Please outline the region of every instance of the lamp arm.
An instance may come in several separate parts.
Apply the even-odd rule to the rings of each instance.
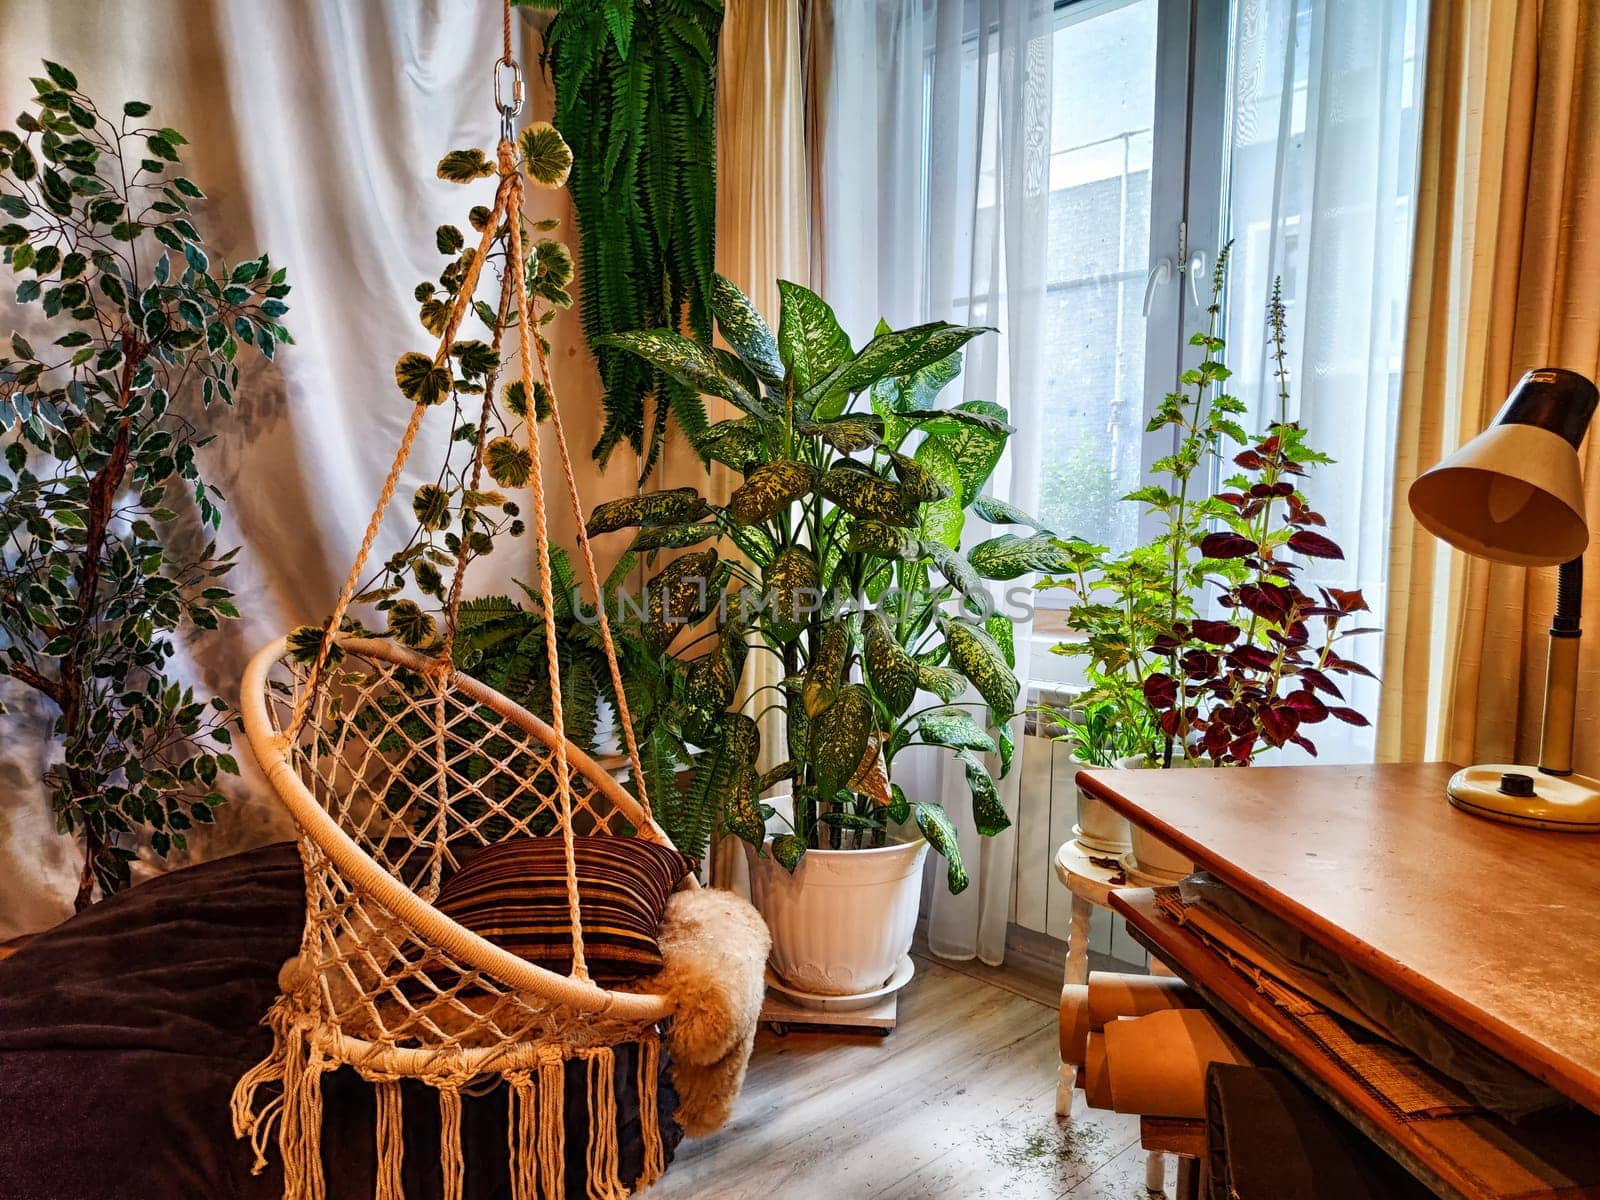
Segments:
[[[1549,633],[1550,639],[1539,764],[1541,773],[1559,776],[1572,775],[1573,740],[1580,644],[1583,571],[1582,558],[1577,557],[1559,566],[1556,610]]]

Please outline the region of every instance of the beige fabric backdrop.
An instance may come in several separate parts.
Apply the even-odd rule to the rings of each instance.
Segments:
[[[808,284],[810,249],[810,211],[800,27],[800,0],[736,0],[729,4],[722,35],[718,105],[719,150],[717,270],[742,289],[776,329],[778,318],[778,279]],[[714,858],[714,877],[720,885],[745,888],[747,877],[743,853],[735,839],[719,841]],[[747,695],[780,679],[782,667],[770,653],[758,652],[748,656],[745,687]],[[782,716],[774,710],[760,720],[763,748],[762,765],[769,768],[784,759]],[[714,463],[710,485],[713,498],[721,502],[740,482],[727,467]],[[754,715],[775,699],[771,692],[752,696],[748,710]]]
[[[451,147],[490,144],[497,130],[489,71],[499,52],[499,4],[493,0],[132,0],[0,0],[0,114],[21,109],[43,56],[69,63],[87,91],[108,104],[147,98],[161,121],[188,135],[186,163],[208,194],[201,230],[232,259],[264,249],[289,269],[292,331],[298,339],[273,368],[252,378],[236,411],[219,419],[220,440],[207,452],[207,470],[228,496],[223,541],[245,547],[234,580],[245,620],[194,647],[194,676],[204,688],[234,699],[243,664],[255,649],[290,626],[325,616],[352,557],[409,413],[390,382],[396,356],[426,344],[410,292],[440,270],[432,230],[486,200],[491,187],[462,188],[436,180],[432,166]],[[8,687],[6,700],[22,699],[0,726],[0,939],[48,925],[68,914],[77,868],[77,848],[55,835],[38,778],[50,755],[49,714]],[[584,454],[599,430],[598,389],[574,312],[555,324],[557,388],[580,463],[586,505],[633,490],[638,465],[620,452],[603,480]],[[242,798],[221,811],[215,830],[195,840],[193,858],[211,857],[288,835],[287,821],[257,780],[247,780]],[[774,127],[761,125],[743,155],[725,131],[724,194],[744,197],[728,247],[760,228],[761,215],[781,203],[760,170]],[[529,573],[531,544],[486,561],[468,592],[503,588]],[[448,439],[447,418],[427,424],[399,496],[433,474]],[[725,254],[722,268],[743,284],[774,278],[781,261],[764,241],[747,255]],[[527,117],[549,115],[549,96],[536,68],[538,36],[520,24],[530,89]],[[746,1],[728,24],[758,34],[768,14],[788,15],[793,4]],[[669,452],[665,484],[704,480],[696,459],[676,445]],[[754,75],[721,125],[737,132],[767,81]],[[381,557],[403,541],[410,513],[398,503],[374,553]],[[574,521],[554,499],[555,541],[571,544]],[[599,544],[603,570],[628,541],[619,533]],[[0,289],[0,334],[15,324],[7,287]],[[569,217],[564,198],[546,195],[547,215]],[[729,55],[742,69],[756,65],[738,48]]]
[[[1527,759],[1537,754],[1547,627],[1554,607],[1554,572],[1510,568],[1449,552],[1416,525],[1403,498],[1416,475],[1484,427],[1523,371],[1550,364],[1596,376],[1600,363],[1600,12],[1590,0],[1546,0],[1513,4],[1495,0],[1459,0],[1432,5],[1418,196],[1417,239],[1397,438],[1396,495],[1378,753],[1385,761],[1444,757],[1457,762]],[[1600,695],[1592,688],[1580,693],[1577,767],[1600,772]],[[1585,679],[1600,668],[1600,575],[1591,545],[1583,656]],[[1583,452],[1593,521],[1600,518],[1600,438],[1591,436]]]

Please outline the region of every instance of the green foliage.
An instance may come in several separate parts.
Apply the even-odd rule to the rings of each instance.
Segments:
[[[547,59],[555,87],[555,124],[568,143],[597,150],[574,163],[569,184],[578,217],[584,273],[582,317],[605,387],[606,422],[594,454],[602,464],[623,440],[642,456],[641,482],[654,470],[671,416],[692,439],[705,429],[702,389],[604,339],[621,331],[688,329],[701,346],[711,346],[715,210],[715,56],[723,17],[722,0],[609,0],[605,3],[544,1],[558,10],[546,36]]]
[[[1072,597],[1067,626],[1076,636],[1054,650],[1084,660],[1090,689],[1066,720],[1081,757],[1100,766],[1139,752],[1166,766],[1176,759],[1247,765],[1261,749],[1292,743],[1315,754],[1307,728],[1330,717],[1360,726],[1367,718],[1345,705],[1333,676],[1368,673],[1334,649],[1343,639],[1372,631],[1342,627],[1367,606],[1360,592],[1320,587],[1315,598],[1298,585],[1299,557],[1342,558],[1338,545],[1312,527],[1326,524],[1300,493],[1298,481],[1330,459],[1309,447],[1305,431],[1289,419],[1283,304],[1276,285],[1268,315],[1276,367],[1278,415],[1260,438],[1249,438],[1239,421],[1247,406],[1228,392],[1223,340],[1218,334],[1229,254],[1225,246],[1215,267],[1206,329],[1189,340],[1202,356],[1161,403],[1146,431],[1169,433],[1175,450],[1154,464],[1153,480],[1126,496],[1158,530],[1153,539],[1120,555],[1079,540],[1057,543],[1067,560],[1040,587],[1066,588]],[[1220,620],[1207,616],[1203,607],[1207,588],[1215,588]],[[1310,632],[1313,620],[1321,625],[1320,645]],[[1000,557],[1018,552],[1013,542]]]
[[[915,745],[954,755],[965,768],[979,829],[995,833],[1005,822],[993,776],[974,751],[1000,754],[1000,774],[1009,767],[1009,740],[998,746],[966,709],[989,713],[1002,724],[1011,717],[1019,686],[1009,661],[1009,622],[993,615],[978,563],[957,550],[966,510],[979,498],[1011,432],[1003,411],[985,402],[938,408],[939,391],[959,374],[961,346],[985,330],[938,323],[897,331],[883,326],[858,354],[823,299],[799,285],[781,282],[782,309],[776,333],[732,283],[716,281],[712,307],[732,352],[711,353],[671,332],[625,333],[608,340],[703,393],[732,397],[746,415],[711,426],[696,441],[703,453],[731,465],[744,479],[719,506],[692,493],[661,513],[662,493],[597,508],[590,528],[640,527],[639,545],[694,538],[730,543],[737,554],[721,558],[713,548],[675,561],[651,583],[645,633],[651,645],[685,654],[695,705],[685,738],[703,748],[691,795],[717,810],[726,828],[760,846],[769,814],[757,797],[766,788],[786,781],[796,798],[792,832],[775,838],[772,854],[791,868],[807,850],[884,844],[890,823],[913,820],[934,847],[951,858],[950,885],[966,886],[953,830],[938,806],[910,806],[892,784],[894,760]],[[747,715],[727,712],[744,657],[728,655],[729,644],[748,645],[783,662],[783,682],[760,700],[787,713],[787,762],[758,776],[759,729]],[[1027,547],[1025,561],[1058,561],[1051,538]],[[942,698],[931,709],[915,705],[919,687]],[[986,703],[959,700],[970,684]],[[743,585],[736,595],[725,594],[727,579]]]
[[[109,116],[81,91],[71,70],[49,61],[16,130],[0,130],[0,235],[19,307],[38,307],[30,326],[51,340],[37,348],[18,332],[0,361],[0,672],[38,691],[54,705],[62,755],[45,773],[59,832],[83,839],[85,858],[76,905],[123,886],[141,846],[162,857],[185,847],[188,829],[213,820],[220,775],[237,774],[224,703],[203,701],[167,675],[180,637],[240,615],[223,580],[237,552],[220,552],[210,534],[221,524],[220,491],[202,477],[196,453],[211,440],[198,426],[199,413],[235,401],[242,356],[270,357],[291,339],[281,322],[289,286],[264,255],[229,266],[205,247],[190,208],[205,193],[178,172],[182,134],[142,123],[151,106],[131,101]]]

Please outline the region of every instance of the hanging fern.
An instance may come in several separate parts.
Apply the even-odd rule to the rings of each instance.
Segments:
[[[710,298],[714,271],[716,48],[723,16],[722,0],[515,0],[514,4],[558,10],[546,34],[546,58],[555,86],[555,124],[569,144],[586,149],[573,165],[569,185],[581,232],[583,328],[595,353],[605,392],[606,422],[593,455],[602,464],[624,439],[642,456],[641,482],[659,459],[670,419],[695,443],[708,422],[698,393],[631,354],[597,342],[607,334],[640,329],[685,329],[704,345],[711,342]]]

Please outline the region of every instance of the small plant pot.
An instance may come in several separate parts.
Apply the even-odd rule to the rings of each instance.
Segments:
[[[1088,793],[1081,787],[1076,787],[1076,824],[1074,830],[1076,841],[1086,849],[1113,856],[1119,856],[1129,850],[1131,845],[1130,827],[1127,819],[1112,809],[1102,800]],[[1079,766],[1090,766],[1084,762]]]
[[[770,841],[763,858],[746,842],[753,904],[762,915],[774,939],[770,964],[780,980],[803,992],[824,996],[856,995],[884,987],[910,949],[919,908],[923,862],[929,845],[920,839],[876,848],[808,851],[792,875],[770,857]]]
[[[1157,881],[1175,881],[1194,872],[1194,864],[1190,859],[1164,842],[1155,834],[1136,824],[1131,824],[1131,848],[1130,865],[1135,872]],[[1124,769],[1156,769],[1144,754],[1118,760],[1117,767]],[[1187,760],[1175,759],[1172,769],[1191,768],[1195,765]]]

